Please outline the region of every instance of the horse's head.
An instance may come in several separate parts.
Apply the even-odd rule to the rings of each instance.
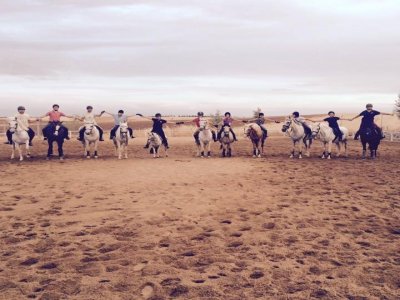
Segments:
[[[95,127],[95,126],[94,122],[85,122],[84,126],[85,128],[85,134],[88,135],[92,134],[93,130]]]
[[[228,126],[224,126],[223,129],[223,136],[227,137],[231,136],[230,135],[231,128]]]
[[[318,125],[314,126],[313,125],[312,132],[312,138],[314,138],[315,139],[318,135],[320,132],[321,128],[321,124],[319,122]]]
[[[10,118],[8,121],[9,131],[12,133],[16,132],[18,128],[18,123],[16,119],[17,118]]]
[[[128,127],[129,127],[127,122],[121,122],[119,126],[121,134],[122,133],[127,133],[128,131]]]
[[[287,132],[288,130],[291,126],[292,122],[292,118],[289,116],[290,117],[286,118],[284,125],[282,127],[282,132]]]
[[[201,118],[199,123],[200,127],[199,125],[200,131],[202,131],[208,129],[208,121],[206,119],[202,118]]]

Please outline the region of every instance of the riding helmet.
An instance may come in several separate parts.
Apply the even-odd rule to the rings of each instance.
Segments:
[[[156,112],[155,117],[161,117],[161,113],[157,113]]]
[[[300,113],[296,111],[294,112],[293,113],[293,114],[296,118],[300,116]]]
[[[57,104],[55,104],[54,103],[53,108],[58,107],[58,108],[61,107]]]
[[[330,111],[329,110],[328,115],[331,114],[335,114],[335,112],[334,111]]]
[[[118,113],[124,114],[124,111],[123,110],[119,110]]]
[[[265,115],[263,114],[265,113],[261,112],[259,113],[259,117],[261,117]]]
[[[87,106],[86,108],[87,110],[92,109],[93,109],[93,106]]]
[[[202,112],[198,112],[197,116],[198,114],[199,118],[200,116],[204,116],[204,113]]]
[[[373,104],[370,104],[370,103],[366,105],[366,108],[371,108],[369,107],[373,108]]]
[[[20,110],[25,110],[25,107],[23,106],[19,106],[17,110],[19,111]]]
[[[225,115],[225,116],[229,116],[227,115],[231,116],[231,113],[230,112],[226,112]]]

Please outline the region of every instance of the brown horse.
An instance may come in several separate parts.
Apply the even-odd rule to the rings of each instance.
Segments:
[[[254,123],[250,123],[250,124],[245,125],[244,130],[246,136],[249,137],[252,142],[253,146],[253,157],[261,157],[264,153],[264,145],[266,140],[266,136],[264,135],[262,130],[260,126],[258,124]]]

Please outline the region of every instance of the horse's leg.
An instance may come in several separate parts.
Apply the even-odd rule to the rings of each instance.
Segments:
[[[118,156],[118,159],[122,159],[122,148],[121,148],[122,146],[120,141],[117,141]]]
[[[52,142],[50,138],[48,138],[48,150],[47,159],[49,159],[53,154],[53,140]]]
[[[15,150],[16,146],[14,142],[12,144],[12,150],[11,159],[14,159],[15,157]]]
[[[26,143],[26,157],[29,158],[30,158],[31,155],[30,152],[29,139]]]
[[[90,159],[91,158],[90,151],[90,142],[87,140],[85,140],[85,152],[86,152],[85,154],[87,159]]]
[[[331,140],[329,143],[328,141],[328,154],[327,159],[330,160],[331,158],[332,144]]]
[[[97,160],[98,156],[98,144],[99,142],[100,141],[96,140],[94,146],[94,158],[96,158]]]
[[[293,146],[292,151],[290,157],[291,158],[293,159],[295,155],[295,151],[296,143],[297,142],[293,141]]]
[[[17,148],[18,154],[20,158],[18,159],[21,161],[23,161],[23,157],[21,147],[20,143],[19,145],[18,143]]]
[[[208,158],[211,157],[211,143],[209,142],[207,146],[207,156]]]
[[[299,159],[300,159],[304,158],[302,156],[303,147],[303,143],[300,142],[302,141],[298,142],[299,152]]]
[[[58,148],[59,158],[61,160],[65,159],[64,158],[63,146],[64,140],[60,140],[62,141],[57,141]]]
[[[346,159],[348,156],[348,147],[347,140],[346,140],[342,143],[344,143],[345,155]]]
[[[362,155],[362,159],[366,159],[366,149],[367,151],[366,146],[366,142],[362,141],[363,150]]]
[[[343,142],[337,142],[336,144],[338,153],[337,153],[336,157],[340,157],[341,155],[341,143]]]

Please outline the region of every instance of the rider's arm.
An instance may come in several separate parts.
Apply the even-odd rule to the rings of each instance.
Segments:
[[[358,115],[354,117],[350,119],[348,120],[351,121],[352,121],[360,117],[362,115]]]
[[[137,115],[144,119],[146,119],[152,121],[153,121],[153,118],[149,118],[144,116],[141,114],[135,114]]]
[[[94,116],[97,117],[102,117],[103,114],[107,112],[103,111],[99,114]]]
[[[396,114],[392,113],[379,113],[382,115],[393,116]]]

